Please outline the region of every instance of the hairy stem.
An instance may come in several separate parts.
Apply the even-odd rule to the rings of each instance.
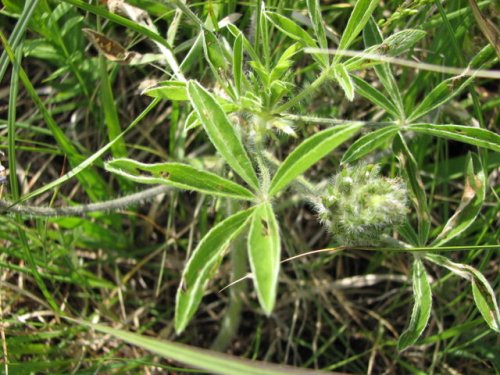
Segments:
[[[39,217],[76,216],[83,216],[92,212],[117,210],[139,203],[149,200],[160,194],[170,191],[172,187],[161,185],[147,189],[143,191],[119,198],[101,202],[67,207],[53,208],[18,204],[5,200],[0,199],[0,213],[5,212],[9,212],[23,215],[27,215]]]

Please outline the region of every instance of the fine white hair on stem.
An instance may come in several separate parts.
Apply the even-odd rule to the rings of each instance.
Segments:
[[[152,199],[156,196],[172,190],[171,186],[161,185],[122,197],[106,201],[80,205],[74,206],[56,208],[35,206],[19,204],[5,200],[0,199],[0,212],[4,211],[37,217],[77,216],[83,216],[92,212],[117,210]]]

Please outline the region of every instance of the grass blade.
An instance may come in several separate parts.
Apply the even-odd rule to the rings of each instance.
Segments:
[[[21,41],[25,31],[32,16],[38,4],[38,0],[25,1],[26,2],[18,21],[14,27],[11,34],[9,39],[9,43],[12,49],[16,50],[18,46]],[[0,56],[0,82],[1,82],[6,71],[9,63],[9,58],[5,49]]]
[[[299,42],[304,45],[310,47],[317,47],[316,43],[312,37],[304,30],[292,20],[282,15],[270,11],[266,11],[266,17],[270,20],[273,25],[289,37],[294,40]]]
[[[50,190],[60,185],[81,173],[95,162],[107,152],[118,138],[122,137],[131,130],[159,103],[159,99],[154,99],[149,105],[123,132],[92,155],[83,161],[66,174],[47,184],[40,188],[25,195],[15,203],[19,203],[23,202]]]
[[[62,130],[58,125],[38,94],[22,66],[19,66],[19,76],[26,90],[41,113],[56,142],[63,152],[67,154],[70,164],[74,166],[81,162],[85,158],[78,151],[70,140],[66,136]],[[107,195],[106,189],[106,185],[98,173],[94,170],[85,170],[79,178],[87,193],[94,200],[104,199]],[[0,37],[7,53],[14,65],[18,65],[12,50],[10,46],[2,33],[0,31]]]
[[[415,257],[413,264],[412,276],[414,299],[414,305],[411,316],[409,326],[401,335],[398,341],[398,350],[402,351],[414,344],[421,335],[428,323],[430,316],[432,305],[432,294],[426,271],[420,257]]]
[[[210,230],[200,242],[185,267],[182,275],[181,284],[177,290],[175,312],[175,329],[178,334],[184,331],[188,323],[195,313],[202,299],[206,285],[217,269],[229,244],[239,233],[253,213],[254,208],[252,208],[233,215],[221,222]]]
[[[202,369],[210,373],[228,375],[242,374],[251,375],[273,375],[296,374],[309,375],[318,374],[318,370],[297,369],[297,368],[238,358],[238,357],[204,349],[194,347],[183,344],[153,338],[126,331],[81,321],[77,322],[103,333],[111,335],[130,344],[143,348],[159,355],[167,359],[177,361],[186,365]]]
[[[248,239],[248,249],[250,264],[253,276],[255,287],[260,304],[266,314],[270,315],[274,307],[277,289],[281,249],[279,229],[273,210],[269,203],[263,203],[256,208],[253,216]]]
[[[237,174],[241,177],[253,188],[257,189],[259,184],[256,174],[248,155],[236,133],[234,128],[226,114],[211,94],[201,86],[198,82],[192,80],[188,82],[188,94],[191,102],[202,124],[212,143],[218,151]]]
[[[279,168],[273,178],[270,185],[269,195],[273,196],[286,186],[296,177],[303,173],[310,167],[337,147],[355,135],[363,125],[362,123],[350,123],[352,124],[342,125],[327,129],[320,132],[309,138],[300,144],[285,160]]]
[[[163,184],[183,189],[199,191],[208,194],[238,199],[251,200],[255,198],[249,190],[238,184],[212,173],[201,170],[185,164],[173,163],[146,164],[130,159],[123,158],[119,159],[115,159],[105,163],[105,169],[133,181],[145,184]]]

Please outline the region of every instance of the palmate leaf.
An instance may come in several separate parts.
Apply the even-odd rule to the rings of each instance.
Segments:
[[[212,173],[201,170],[185,164],[177,163],[168,163],[146,164],[131,159],[123,158],[118,158],[105,163],[105,168],[109,171],[133,181],[145,184],[162,184],[171,186],[182,189],[193,190],[208,194],[238,199],[251,200],[255,197],[249,190],[238,184]]]
[[[192,80],[188,82],[188,94],[191,102],[210,140],[217,150],[224,158],[231,168],[247,182],[252,187],[257,189],[259,184],[257,176],[247,153],[227,115],[211,94],[201,86],[198,82]]]
[[[207,284],[217,269],[230,243],[240,232],[250,218],[255,209],[254,207],[235,214],[227,218],[211,229],[199,243],[185,267],[182,276],[181,283],[177,291],[175,311],[175,329],[178,334],[184,330],[188,323],[195,313],[202,299]]]
[[[432,295],[430,286],[424,266],[419,256],[416,256],[413,263],[412,277],[414,300],[414,305],[411,316],[409,326],[401,335],[398,341],[398,350],[401,351],[414,344],[427,326],[431,311],[432,305]]]
[[[278,169],[271,182],[269,192],[270,197],[274,195],[284,188],[295,178],[304,172],[310,167],[337,147],[355,135],[363,125],[362,123],[349,123],[351,124],[341,125],[326,129],[310,137],[303,142],[289,155]]]
[[[273,310],[276,298],[281,249],[280,241],[279,228],[272,208],[269,203],[263,203],[256,207],[252,220],[248,240],[248,253],[256,291],[261,306],[266,314],[270,314]]]

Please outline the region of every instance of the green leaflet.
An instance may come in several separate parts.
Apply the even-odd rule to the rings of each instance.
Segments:
[[[417,106],[409,116],[407,122],[413,122],[450,100],[461,92],[471,83],[475,76],[470,77],[453,77],[445,80],[440,83],[426,95],[422,102]]]
[[[393,149],[400,163],[402,174],[411,190],[410,198],[416,210],[418,221],[418,235],[417,242],[420,246],[424,246],[427,242],[430,231],[430,227],[431,221],[424,184],[420,177],[418,165],[414,157],[400,133],[395,138],[393,144]]]
[[[272,196],[279,192],[295,178],[304,172],[310,167],[337,147],[355,135],[363,125],[362,123],[349,123],[351,124],[342,125],[326,129],[310,137],[303,142],[289,155],[278,169],[271,182],[269,191],[269,195]]]
[[[455,212],[446,224],[441,232],[433,242],[432,246],[441,246],[462,233],[473,223],[480,212],[486,195],[486,174],[479,158],[474,154],[468,153],[465,164],[465,178],[464,189],[460,203]]]
[[[147,164],[130,159],[121,158],[111,160],[105,164],[105,168],[109,171],[127,178],[133,181],[146,184],[163,184],[187,190],[194,190],[209,194],[228,197],[238,199],[252,200],[254,196],[249,190],[238,184],[212,173],[201,170],[185,164],[177,163],[169,163]]]
[[[336,64],[334,67],[334,75],[336,79],[339,83],[345,94],[347,99],[351,102],[354,98],[354,86],[351,78],[344,64]]]
[[[397,108],[392,101],[387,98],[384,94],[362,79],[354,75],[351,76],[354,83],[356,92],[380,107],[390,114],[394,118],[399,118],[399,112]]]
[[[500,152],[500,135],[485,129],[468,126],[448,124],[444,125],[421,123],[416,124],[411,124],[404,128],[407,130],[427,134],[462,142],[470,144],[475,146],[487,148],[496,152]]]
[[[255,208],[253,207],[235,214],[227,218],[211,229],[199,243],[185,267],[182,276],[181,283],[177,291],[175,310],[175,329],[178,334],[184,330],[188,323],[195,313],[201,301],[207,284],[217,269],[230,243],[240,232],[252,214]]]
[[[363,29],[365,26],[374,10],[379,3],[379,1],[375,0],[358,0],[356,3],[348,21],[348,23],[342,35],[338,48],[340,50],[344,50],[348,49],[354,40]],[[334,63],[336,63],[341,59],[341,55],[334,55]]]
[[[268,203],[263,203],[256,207],[252,219],[248,241],[248,253],[255,286],[260,304],[267,315],[271,314],[275,304],[279,270],[280,268],[280,256],[281,250],[279,228],[274,215],[271,205]]]
[[[398,350],[401,351],[414,344],[420,336],[427,325],[430,316],[432,305],[432,295],[430,286],[426,272],[420,257],[415,257],[413,264],[413,273],[412,277],[414,298],[414,305],[410,321],[409,326],[401,335],[398,341]]]
[[[186,84],[185,82],[175,81],[162,81],[151,87],[145,89],[142,93],[149,96],[154,97],[176,101],[185,101],[189,100],[187,93]]]
[[[446,268],[456,275],[471,281],[474,300],[477,308],[490,328],[496,332],[500,332],[500,312],[494,291],[480,271],[469,265],[452,262],[447,258],[441,255],[429,253],[425,256],[427,260]]]
[[[226,114],[211,94],[201,86],[198,82],[192,80],[188,82],[188,94],[191,102],[210,140],[217,150],[224,158],[237,174],[241,176],[251,187],[257,189],[259,184],[256,174],[248,155],[236,133],[234,128]]]
[[[351,163],[361,158],[376,149],[384,145],[391,139],[392,139],[399,129],[399,126],[395,125],[392,125],[378,129],[363,136],[354,142],[343,155],[341,163],[346,164]]]

